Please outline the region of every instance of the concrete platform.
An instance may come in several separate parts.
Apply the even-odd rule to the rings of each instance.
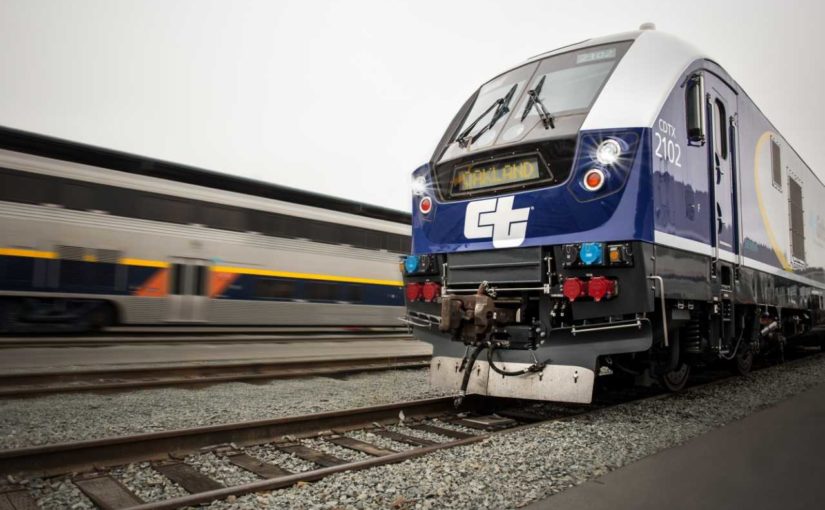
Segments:
[[[825,383],[775,406],[693,439],[680,446],[663,451],[527,507],[531,509],[578,510],[654,509],[658,510],[705,509],[804,509],[825,508]]]
[[[263,362],[267,361],[298,362],[333,359],[337,360],[415,356],[429,356],[433,350],[429,344],[412,340],[397,339],[375,340],[362,340],[313,342],[305,340],[293,343],[258,342],[218,344],[212,343],[188,343],[110,345],[75,347],[20,347],[0,349],[0,377],[7,375],[94,369],[106,370],[128,368],[179,366],[212,366],[222,364],[236,364],[242,362]]]

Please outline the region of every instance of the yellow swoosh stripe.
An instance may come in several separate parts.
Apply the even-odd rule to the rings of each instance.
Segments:
[[[307,273],[303,273],[246,268],[223,266],[214,266],[210,269],[215,272],[219,272],[265,276],[289,278],[331,281],[350,283],[360,283],[400,287],[404,285],[401,281],[339,276]]]
[[[761,147],[774,133],[767,131],[760,136],[757,142],[754,155],[754,180],[758,207],[769,242],[779,262],[784,270],[789,271],[793,271],[793,267],[788,262],[785,257],[784,253],[777,240],[771,228],[767,211],[764,205],[764,201],[760,191],[759,160],[760,151]]]

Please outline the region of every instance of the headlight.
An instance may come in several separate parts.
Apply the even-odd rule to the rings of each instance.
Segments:
[[[608,139],[602,142],[598,147],[596,151],[596,158],[602,165],[612,165],[618,162],[621,152],[621,146],[616,140]]]
[[[426,179],[424,176],[420,176],[413,179],[412,184],[412,191],[414,195],[419,196],[423,195],[426,190]]]
[[[576,157],[573,166],[573,178],[569,180],[568,189],[579,203],[607,199],[615,206],[622,195],[617,193],[626,183],[635,162],[635,156],[639,148],[642,130],[638,129],[633,130],[628,129],[619,131],[580,132]]]

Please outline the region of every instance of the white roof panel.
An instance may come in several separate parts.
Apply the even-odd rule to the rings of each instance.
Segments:
[[[707,57],[691,45],[669,34],[651,30],[626,34],[626,39],[635,36],[636,39],[616,68],[597,99],[582,126],[582,130],[630,127],[649,127],[653,125],[662,106],[680,77],[690,64],[698,59]],[[600,40],[594,39],[586,42],[588,47]]]

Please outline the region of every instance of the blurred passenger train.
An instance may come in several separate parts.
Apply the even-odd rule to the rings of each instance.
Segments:
[[[0,128],[0,331],[84,330],[113,325],[207,324],[212,325],[343,327],[398,326],[404,303],[397,258],[410,249],[409,214],[382,208],[6,128]]]
[[[723,360],[740,373],[748,372],[756,355],[782,351],[786,341],[822,325],[825,285],[825,186],[724,68],[685,42],[655,30],[642,30],[585,41],[537,56],[489,80],[468,99],[449,126],[428,163],[413,172],[413,252],[405,261],[406,320],[418,338],[433,343],[432,384],[470,394],[590,403],[597,375],[627,374],[641,384],[656,381],[673,391],[683,388],[692,369]]]

